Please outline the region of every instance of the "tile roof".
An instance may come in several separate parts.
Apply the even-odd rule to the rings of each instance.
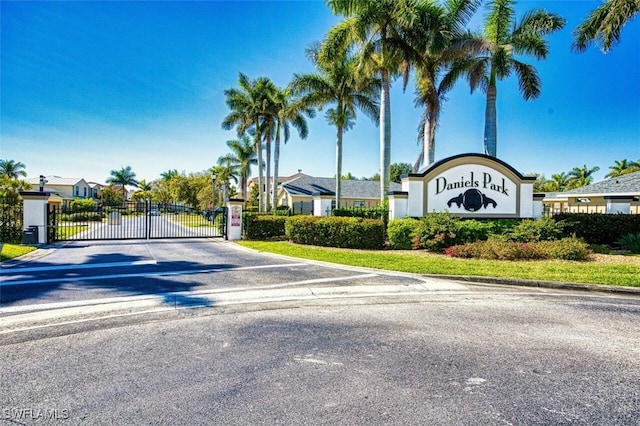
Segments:
[[[335,195],[335,178],[303,176],[286,182],[282,184],[282,188],[294,196],[313,196],[314,194],[321,193]],[[342,198],[357,199],[380,199],[380,181],[349,180],[342,180]],[[392,181],[389,191],[401,191],[401,185]]]
[[[640,195],[640,171],[639,171],[591,184],[587,186],[564,192],[563,195],[572,195],[576,194],[583,195],[592,195],[596,194],[609,195],[625,194]]]

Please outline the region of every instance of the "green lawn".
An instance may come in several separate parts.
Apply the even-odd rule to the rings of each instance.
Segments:
[[[417,251],[375,251],[340,249],[298,245],[288,242],[240,241],[240,245],[257,250],[307,259],[324,261],[347,265],[421,274],[484,276],[536,280],[640,287],[640,256],[612,256],[596,255],[592,261],[584,262],[558,261],[499,261],[452,258],[447,256]]]
[[[36,247],[31,246],[27,246],[12,244],[6,244],[6,243],[2,245],[2,250],[0,254],[0,262],[18,257],[28,253],[32,251],[36,250]]]

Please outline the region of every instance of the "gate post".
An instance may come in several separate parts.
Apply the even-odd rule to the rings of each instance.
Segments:
[[[46,244],[48,232],[47,227],[47,212],[49,202],[58,203],[62,203],[62,198],[56,195],[46,192],[37,192],[25,191],[20,193],[20,195],[23,200],[23,228],[33,227],[37,227],[38,231],[38,244]]]
[[[227,203],[227,216],[226,227],[227,225],[226,234],[228,240],[240,240],[242,237],[242,212],[244,200],[242,199],[230,199]]]

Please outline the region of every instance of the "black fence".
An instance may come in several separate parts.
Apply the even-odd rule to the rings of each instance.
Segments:
[[[226,208],[218,208],[214,210],[201,210],[195,207],[178,204],[143,202],[128,202],[115,206],[107,206],[95,211],[88,212],[63,210],[56,206],[50,206],[48,214],[48,242],[67,240],[113,240],[136,239],[193,238],[211,238],[215,237],[226,238]]]
[[[22,238],[22,233],[24,225],[23,222],[23,200],[19,200],[14,203],[0,201],[0,242],[9,243],[20,243]]]

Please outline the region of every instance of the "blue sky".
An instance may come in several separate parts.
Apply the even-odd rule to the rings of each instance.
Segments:
[[[139,179],[153,180],[168,169],[195,173],[209,168],[228,151],[225,141],[236,138],[236,132],[221,130],[221,122],[228,112],[223,91],[237,85],[239,71],[253,78],[265,76],[284,87],[294,74],[314,71],[303,52],[311,42],[321,40],[332,25],[339,21],[320,0],[301,1],[99,2],[1,2],[1,87],[0,158],[24,162],[29,177],[47,174],[104,182],[111,170],[130,165]],[[570,1],[519,1],[519,17],[524,10],[543,7],[567,18],[566,28],[550,37],[550,54],[546,61],[522,58],[536,66],[543,81],[542,96],[535,101],[523,101],[513,77],[498,84],[498,156],[523,173],[536,172],[549,176],[582,165],[601,167],[595,178],[601,180],[615,160],[640,160],[640,18],[625,26],[622,42],[605,56],[595,47],[580,55],[570,51],[571,31],[600,1],[578,0]],[[470,94],[468,85],[461,80],[446,101],[436,139],[436,160],[461,153],[482,152],[485,96],[480,92]],[[335,172],[335,131],[320,114],[309,122],[310,135],[303,141],[295,134],[282,150],[280,175],[290,175],[299,169],[314,176],[332,176]],[[415,107],[412,85],[403,94],[399,80],[392,89],[392,161],[413,163],[418,153],[416,138],[421,109]],[[359,116],[356,126],[345,135],[343,169],[361,178],[379,172],[379,130],[366,116]],[[470,27],[479,29],[485,10],[479,10]]]

